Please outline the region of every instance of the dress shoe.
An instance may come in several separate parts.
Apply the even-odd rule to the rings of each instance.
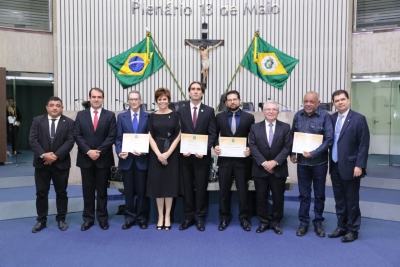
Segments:
[[[108,230],[109,228],[109,223],[106,221],[101,221],[100,223],[99,221],[100,228],[103,230]]]
[[[300,226],[297,231],[296,234],[298,236],[303,236],[307,233],[308,229],[308,226],[300,225]]]
[[[323,226],[315,226],[314,229],[315,232],[318,237],[325,237],[325,232],[322,227]]]
[[[134,225],[134,221],[124,221],[126,222],[122,225],[122,229],[125,230],[129,229]]]
[[[219,232],[220,231],[223,231],[227,228],[229,223],[227,222],[229,221],[221,221],[218,227]]]
[[[190,226],[194,225],[194,222],[190,220],[186,220],[180,225],[179,230],[185,230],[189,228]]]
[[[352,242],[356,240],[357,238],[358,240],[358,233],[356,232],[349,231],[344,235],[346,236],[342,237],[341,241],[344,242]]]
[[[346,236],[344,235],[348,232],[342,230],[339,228],[338,228],[336,229],[331,233],[327,235],[329,236],[327,237],[331,238],[335,238],[343,236]]]
[[[269,229],[270,229],[270,225],[268,224],[263,224],[265,225],[261,225],[257,228],[256,233],[262,233]]]
[[[240,223],[244,231],[251,231],[251,227],[249,221],[246,220],[242,220],[241,223]]]
[[[32,232],[32,233],[36,233],[40,231],[45,228],[46,228],[46,223],[41,223],[39,222],[33,227]]]
[[[271,226],[271,230],[272,228],[273,230],[276,234],[281,235],[283,233],[280,227],[278,226]]]
[[[68,226],[68,224],[64,221],[59,221],[58,224],[59,229],[62,231],[63,231],[67,230]]]
[[[93,227],[94,223],[95,222],[84,222],[81,226],[81,231],[85,231],[91,228],[92,225]]]
[[[198,231],[205,231],[205,226],[203,221],[197,221],[196,226]]]
[[[164,226],[164,230],[168,231],[171,230],[171,225],[169,226]]]
[[[138,225],[140,229],[147,229],[148,227],[148,223],[145,221],[138,221]]]

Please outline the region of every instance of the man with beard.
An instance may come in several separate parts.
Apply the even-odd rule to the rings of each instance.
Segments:
[[[310,220],[309,209],[310,211],[312,185],[314,192],[314,210],[315,218],[313,219],[314,231],[318,237],[325,237],[325,232],[322,226],[324,219],[323,215],[325,198],[325,188],[328,165],[328,150],[333,142],[333,130],[332,121],[328,112],[319,108],[320,101],[316,92],[307,92],[304,97],[303,106],[304,108],[296,113],[293,120],[291,132],[293,136],[295,132],[321,135],[324,137],[321,145],[313,151],[305,151],[301,154],[292,154],[291,159],[292,163],[297,163],[297,171],[299,192],[300,206],[298,215],[300,221],[300,225],[296,233],[297,236],[303,236],[307,233]]]
[[[243,152],[244,158],[218,156],[219,178],[219,184],[220,192],[219,205],[220,223],[218,227],[219,232],[225,230],[232,218],[231,209],[231,196],[232,176],[234,177],[239,197],[239,219],[243,230],[247,231],[251,230],[249,219],[248,195],[247,193],[248,187],[247,183],[250,175],[249,169],[251,162],[249,159],[250,153],[249,146]],[[239,92],[234,90],[226,93],[225,102],[228,109],[216,115],[216,122],[217,136],[226,137],[242,137],[247,138],[249,134],[251,125],[255,122],[254,116],[243,111],[239,108],[241,101]],[[217,155],[220,155],[222,151],[220,147],[218,138],[216,138],[214,149]]]

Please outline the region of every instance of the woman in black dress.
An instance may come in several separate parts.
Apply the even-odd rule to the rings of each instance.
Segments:
[[[170,215],[173,198],[179,196],[179,150],[177,147],[180,141],[180,122],[179,115],[168,107],[171,99],[171,95],[169,90],[165,88],[158,88],[155,93],[155,99],[158,105],[159,110],[150,115],[148,126],[148,130],[150,138],[150,146],[148,175],[147,196],[156,199],[158,211],[158,217],[157,230],[171,230],[171,222]],[[164,205],[165,207],[165,217],[164,214]]]

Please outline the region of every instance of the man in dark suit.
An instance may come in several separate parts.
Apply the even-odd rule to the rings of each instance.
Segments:
[[[337,90],[332,95],[332,100],[334,105],[338,112],[331,115],[333,125],[335,126],[334,142],[330,152],[331,161],[330,170],[333,190],[334,194],[337,219],[338,219],[337,229],[327,236],[334,238],[342,236],[342,242],[351,242],[357,239],[361,221],[361,214],[359,204],[360,179],[366,175],[366,171],[370,138],[369,129],[366,120],[364,116],[350,109],[350,99],[347,91],[343,90]]]
[[[250,151],[248,146],[243,153],[244,157],[227,157],[219,156],[222,151],[219,145],[218,136],[215,142],[215,151],[218,156],[218,162],[219,184],[220,196],[219,205],[220,223],[217,230],[222,231],[226,229],[231,219],[231,196],[232,176],[234,176],[236,186],[239,197],[239,219],[242,227],[246,232],[251,230],[249,219],[248,194],[248,183],[250,171],[249,170],[251,161],[249,161]],[[228,109],[216,115],[216,121],[217,137],[219,134],[222,137],[242,137],[247,138],[249,134],[251,125],[255,122],[254,116],[241,110],[239,107],[241,102],[239,92],[233,90],[226,93],[225,98],[225,103]]]
[[[131,228],[137,219],[138,224],[141,229],[147,229],[148,227],[147,221],[148,217],[149,201],[148,197],[146,195],[147,173],[148,167],[148,156],[135,151],[122,151],[123,133],[138,133],[147,134],[148,117],[148,113],[140,110],[141,98],[139,91],[133,91],[128,94],[128,99],[130,107],[128,111],[119,114],[117,122],[117,138],[115,144],[116,154],[120,157],[118,166],[122,171],[125,196],[125,222],[122,226],[123,231],[124,230]],[[134,199],[135,191],[137,196],[136,201],[137,212],[135,212],[134,205]]]
[[[69,173],[71,165],[70,152],[74,144],[73,130],[74,132],[74,121],[66,116],[62,115],[63,105],[60,98],[53,96],[48,101],[46,106],[47,114],[36,117],[33,120],[29,136],[29,142],[34,155],[33,165],[35,169],[36,200],[37,218],[38,223],[33,227],[32,232],[35,233],[40,231],[46,227],[48,211],[48,195],[52,179],[56,195],[57,214],[56,219],[60,230],[64,231],[69,227],[65,221],[68,204],[67,189]]]
[[[249,143],[250,151],[253,157],[252,174],[255,184],[257,204],[257,214],[261,223],[255,232],[260,233],[272,228],[276,234],[283,234],[280,226],[280,222],[283,217],[285,184],[288,175],[287,158],[290,153],[292,145],[292,138],[289,124],[276,120],[279,113],[279,107],[277,103],[273,101],[269,101],[264,104],[263,112],[265,119],[264,121],[252,125],[249,136]],[[271,190],[273,202],[271,218],[268,215],[268,200],[269,190]]]
[[[205,231],[205,226],[204,222],[207,202],[207,191],[211,160],[211,148],[215,142],[216,134],[215,116],[214,109],[201,103],[205,90],[200,82],[192,82],[189,87],[190,105],[181,107],[178,111],[181,118],[181,132],[188,134],[208,135],[208,146],[206,155],[186,153],[181,156],[184,191],[184,206],[185,220],[181,225],[179,229],[184,230],[188,229],[196,220],[196,226],[199,231]]]
[[[114,165],[114,161],[112,147],[116,138],[116,122],[115,115],[112,111],[105,110],[102,106],[104,99],[104,92],[99,88],[92,88],[89,92],[90,109],[83,110],[78,112],[75,122],[74,136],[78,147],[77,166],[81,168],[82,184],[84,204],[83,216],[84,222],[81,227],[81,231],[86,231],[94,224],[95,216],[95,195],[97,190],[97,199],[96,216],[102,230],[107,230],[109,227],[108,221],[107,200],[107,186],[110,175],[110,167]]]

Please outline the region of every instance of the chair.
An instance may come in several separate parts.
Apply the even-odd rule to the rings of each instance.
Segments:
[[[332,111],[332,105],[334,104],[330,103],[320,103],[319,108],[322,110]]]
[[[140,105],[140,110],[143,111],[147,111],[147,104],[143,103]]]
[[[243,111],[252,112],[254,111],[254,106],[252,102],[242,102],[243,106],[242,109]]]
[[[226,97],[226,93],[222,93],[224,94],[221,94],[220,101],[218,109],[218,111],[223,111],[227,110],[226,104],[225,103]]]

